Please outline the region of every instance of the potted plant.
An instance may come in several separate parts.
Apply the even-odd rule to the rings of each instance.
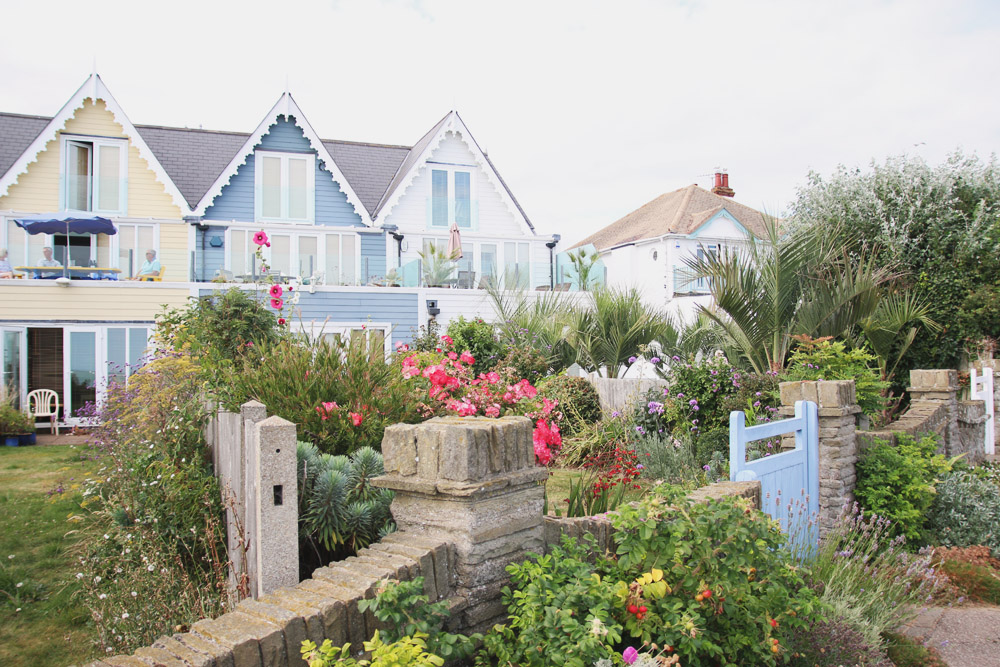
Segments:
[[[32,415],[23,412],[19,412],[21,420],[19,435],[19,446],[32,445],[36,444],[35,421]]]
[[[0,405],[0,434],[4,439],[6,446],[15,447],[20,445],[19,436],[23,430],[24,422],[22,414],[10,404],[6,402]]]

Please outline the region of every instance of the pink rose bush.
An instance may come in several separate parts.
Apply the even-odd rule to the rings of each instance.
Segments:
[[[412,352],[405,346],[397,347],[397,356],[401,358],[400,369],[404,378],[413,379],[425,393],[417,409],[426,417],[443,414],[454,414],[460,416],[483,416],[493,418],[509,415],[525,415],[535,422],[533,441],[537,463],[547,466],[562,444],[558,423],[561,414],[553,411],[557,403],[547,399],[536,401],[538,390],[525,379],[515,381],[494,371],[474,376],[472,370],[475,359],[469,351],[455,352],[453,340],[447,336],[441,336],[442,347],[433,352]]]

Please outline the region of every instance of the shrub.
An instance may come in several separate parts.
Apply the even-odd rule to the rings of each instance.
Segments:
[[[870,416],[879,415],[885,404],[883,392],[888,390],[890,383],[881,380],[877,368],[877,358],[862,348],[854,348],[848,351],[844,343],[826,338],[812,339],[806,336],[795,336],[798,344],[790,356],[787,366],[782,376],[784,381],[817,380],[855,380],[857,400],[864,413]]]
[[[369,447],[358,449],[349,456],[335,456],[320,453],[316,446],[307,442],[299,442],[297,448],[299,518],[300,532],[309,548],[303,550],[304,576],[309,576],[314,568],[332,560],[337,560],[353,554],[395,529],[389,508],[393,497],[393,491],[372,486],[371,479],[384,474],[382,454]]]
[[[938,445],[936,438],[930,433],[918,440],[906,434],[898,434],[896,446],[880,441],[862,454],[857,464],[857,486],[855,495],[864,508],[891,521],[895,530],[904,535],[911,541],[923,540],[927,512],[933,502],[935,479],[949,471],[952,463],[940,455],[935,453]]]
[[[238,412],[241,404],[253,398],[267,406],[269,414],[280,416],[298,425],[300,434],[304,435],[324,453],[346,454],[363,447],[379,448],[385,427],[392,424],[417,420],[417,395],[413,384],[401,376],[398,366],[385,361],[381,347],[373,348],[336,336],[312,341],[290,337],[256,346],[256,354],[241,359],[227,374],[219,393],[223,406],[228,410]]]
[[[928,527],[938,542],[944,545],[962,547],[980,545],[988,547],[995,557],[1000,557],[1000,488],[966,471],[955,471],[938,484],[928,515]]]
[[[302,658],[312,667],[439,667],[445,663],[443,659],[426,651],[425,635],[418,633],[412,637],[408,636],[389,644],[383,642],[377,629],[371,641],[364,642],[364,651],[371,653],[371,660],[356,660],[352,658],[349,643],[341,647],[334,647],[330,639],[326,639],[319,648],[310,640],[304,640],[301,650]]]
[[[564,436],[573,436],[583,425],[596,423],[601,417],[601,407],[597,392],[591,383],[584,378],[561,375],[546,377],[537,385],[541,396],[557,402],[557,409],[564,416],[560,422],[560,429]]]
[[[0,436],[15,435],[33,433],[35,429],[34,424],[34,420],[31,416],[16,409],[10,403],[5,401],[0,398]]]
[[[617,444],[612,451],[590,455],[583,464],[584,473],[578,482],[571,480],[566,510],[566,517],[584,517],[615,510],[632,490],[642,488],[636,481],[645,469],[636,450]],[[562,516],[562,507],[554,506],[555,516]]]
[[[578,425],[574,438],[564,440],[559,459],[561,464],[567,466],[575,466],[580,465],[589,457],[610,451],[618,444],[630,441],[631,436],[630,431],[634,428],[626,415],[614,412],[610,418],[603,419],[593,424]]]
[[[828,618],[814,620],[810,625],[795,632],[788,639],[788,649],[792,656],[791,664],[796,667],[813,667],[817,665],[831,666],[846,665],[859,665],[865,667],[895,667],[879,644],[872,645],[844,618],[834,615]]]
[[[98,475],[90,482],[84,493],[90,526],[79,575],[102,649],[126,654],[176,627],[227,612],[246,591],[228,588],[228,560],[226,556],[220,488],[210,468],[202,430],[208,411],[198,390],[201,384],[196,366],[185,356],[168,356],[154,360],[131,376],[128,387],[112,384],[101,407],[90,414],[96,425],[92,437],[104,464]]]
[[[494,326],[479,318],[467,320],[462,316],[455,320],[451,321],[447,330],[447,334],[453,341],[455,350],[470,352],[476,361],[473,365],[473,374],[478,375],[493,369],[501,359],[504,354],[504,349],[499,340]]]
[[[535,347],[526,345],[513,345],[506,347],[505,352],[493,367],[506,381],[511,383],[524,379],[534,385],[548,375],[549,369],[549,363],[547,355]]]
[[[633,438],[632,443],[644,468],[643,473],[645,477],[675,484],[692,483],[700,484],[704,476],[694,452],[694,447],[690,438],[663,439],[651,436]]]
[[[872,514],[867,515],[856,504],[843,512],[834,528],[823,540],[814,558],[809,564],[813,580],[822,590],[822,599],[838,617],[849,621],[865,638],[870,646],[880,646],[882,634],[894,629],[912,617],[921,604],[925,604],[942,581],[931,565],[931,553],[911,554],[903,550],[905,536],[891,537],[892,525],[888,519]]]

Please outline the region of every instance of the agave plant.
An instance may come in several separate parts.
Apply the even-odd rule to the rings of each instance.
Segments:
[[[392,491],[371,486],[371,479],[384,473],[381,453],[369,447],[364,447],[347,456],[322,455],[312,443],[299,442],[297,448],[299,486],[300,534],[306,541],[314,541],[329,552],[349,551],[354,552],[370,544],[394,529],[389,509],[393,496]]]

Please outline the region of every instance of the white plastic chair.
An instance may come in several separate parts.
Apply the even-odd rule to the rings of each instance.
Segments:
[[[58,424],[59,402],[58,396],[56,392],[50,389],[38,389],[30,392],[27,396],[28,412],[34,419],[49,417],[51,432],[58,435]]]

